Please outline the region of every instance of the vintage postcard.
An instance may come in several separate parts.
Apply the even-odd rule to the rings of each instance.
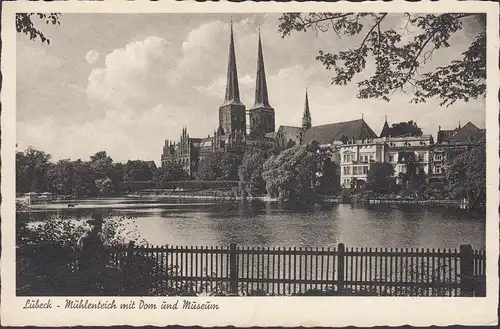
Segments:
[[[322,3],[293,4],[152,2],[4,3],[2,13],[2,110],[1,125],[2,324],[47,326],[80,325],[320,326],[429,325],[494,325],[498,320],[499,180],[499,132],[498,93],[499,11],[494,3]]]

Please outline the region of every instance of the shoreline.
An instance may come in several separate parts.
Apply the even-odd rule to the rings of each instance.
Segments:
[[[36,208],[37,206],[58,203],[73,203],[76,201],[86,200],[113,199],[125,198],[141,200],[159,200],[163,199],[194,200],[215,200],[236,202],[247,201],[259,201],[273,203],[280,201],[276,198],[272,198],[268,196],[264,196],[248,197],[244,198],[240,196],[229,196],[223,195],[219,196],[211,195],[195,195],[181,194],[145,195],[129,194],[125,195],[100,198],[59,199],[61,200],[54,199],[50,202],[38,202],[27,205],[30,208]],[[470,209],[468,203],[461,200],[438,199],[430,200],[416,200],[408,199],[386,198],[371,198],[350,202],[341,202],[341,198],[330,196],[321,196],[317,203],[320,204],[349,204],[358,205],[362,204],[369,205],[385,204],[388,205],[425,205],[448,206],[455,206],[464,209]],[[16,198],[16,201],[22,201],[24,198]]]

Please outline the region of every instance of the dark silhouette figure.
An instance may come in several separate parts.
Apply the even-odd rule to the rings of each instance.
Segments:
[[[105,275],[104,271],[107,263],[107,254],[105,251],[101,238],[99,234],[102,228],[103,220],[101,215],[92,215],[91,219],[86,222],[89,226],[86,232],[78,239],[76,247],[78,256],[78,269],[82,292],[86,295],[98,295],[103,293],[103,284],[105,279]]]

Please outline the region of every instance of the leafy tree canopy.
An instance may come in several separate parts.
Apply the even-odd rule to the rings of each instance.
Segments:
[[[411,120],[407,122],[401,122],[392,124],[390,135],[394,137],[403,136],[408,136],[415,137],[422,136],[423,133],[421,128],[419,127],[418,127],[417,123]]]
[[[454,157],[447,172],[448,179],[451,185],[451,196],[454,198],[467,198],[472,206],[486,203],[486,151],[485,147],[477,147],[460,154]]]
[[[361,81],[357,82],[359,89],[358,98],[381,98],[388,101],[395,91],[413,92],[412,102],[419,103],[431,98],[441,99],[441,105],[450,105],[459,100],[466,101],[485,96],[486,60],[486,29],[481,30],[460,59],[451,61],[447,64],[424,72],[423,67],[430,61],[433,54],[441,49],[449,47],[453,36],[463,29],[464,20],[474,18],[485,27],[486,18],[485,14],[469,13],[418,14],[403,13],[405,30],[417,31],[410,35],[395,30],[387,24],[394,15],[385,13],[285,13],[280,18],[279,32],[285,37],[295,31],[304,32],[312,29],[318,33],[333,30],[339,37],[343,35],[348,37],[359,38],[360,42],[350,49],[333,52],[321,50],[316,58],[328,70],[333,71],[332,84],[343,85],[353,80],[357,76],[361,77]],[[367,67],[368,62],[373,62],[375,66],[374,73],[365,78],[369,74]]]
[[[22,33],[28,36],[32,40],[40,39],[42,43],[47,42],[45,43],[50,44],[50,39],[47,38],[39,29],[35,27],[34,21],[45,22],[46,24],[61,25],[59,20],[60,14],[58,13],[16,13],[16,29],[18,33]]]
[[[129,160],[124,167],[124,181],[128,182],[137,181],[152,181],[155,175],[154,170],[151,166],[147,161],[137,160]]]
[[[47,173],[51,165],[50,161],[51,155],[33,148],[34,147],[30,147],[23,152],[16,152],[16,188],[18,192],[46,192],[49,188],[47,177]]]
[[[199,180],[222,180],[233,181],[238,180],[238,168],[241,163],[241,157],[239,154],[228,152],[222,153],[216,153],[206,157],[200,161],[196,175]]]
[[[252,147],[246,150],[243,156],[241,164],[238,169],[238,176],[241,183],[242,181],[247,191],[251,195],[257,195],[261,194],[265,192],[265,183],[262,177],[263,166],[269,155],[264,148]]]
[[[189,179],[189,175],[187,173],[180,164],[171,162],[167,162],[158,170],[158,174],[157,179],[160,184],[161,185],[167,182],[174,181],[180,181]]]
[[[394,180],[391,176],[394,174],[394,170],[393,166],[389,163],[383,162],[384,163],[377,162],[371,164],[370,168],[367,174],[367,183],[366,187],[374,193],[376,194],[383,193],[387,193],[391,191],[394,185]]]
[[[298,145],[285,150],[278,155],[273,155],[264,163],[262,176],[266,184],[266,189],[271,197],[278,197],[290,202],[302,202],[314,199],[316,183],[323,164],[323,158],[312,145]]]

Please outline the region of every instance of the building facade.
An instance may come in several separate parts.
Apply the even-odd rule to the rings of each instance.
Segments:
[[[478,128],[477,126],[470,122],[462,127],[459,123],[458,127],[452,130],[441,130],[440,126],[437,135],[437,143],[433,145],[431,155],[430,168],[431,166],[430,184],[437,184],[445,182],[451,163],[453,156],[457,154],[468,150],[475,147],[485,147],[486,143],[486,130]]]
[[[400,174],[406,173],[405,157],[411,155],[417,164],[417,175],[420,170],[426,174],[429,174],[429,162],[433,140],[431,135],[424,135],[416,137],[384,137],[352,141],[337,146],[340,159],[338,163],[341,169],[340,173],[341,186],[346,187],[354,186],[359,187],[366,183],[371,164],[384,162],[392,165],[394,170],[393,178],[398,182]]]
[[[166,140],[163,146],[161,158],[162,166],[171,162],[179,164],[189,175],[193,175],[204,158],[218,152],[232,152],[244,145],[265,141],[286,149],[295,145],[316,143],[322,147],[329,147],[332,151],[332,161],[339,165],[338,176],[342,187],[360,186],[366,183],[371,164],[384,162],[392,165],[394,169],[394,177],[397,182],[401,174],[407,173],[406,163],[410,160],[417,163],[417,170],[425,173],[429,181],[440,182],[445,179],[452,152],[463,151],[475,146],[485,144],[485,130],[477,127],[470,122],[451,130],[438,130],[435,144],[432,135],[413,136],[402,132],[394,126],[390,127],[386,119],[379,137],[363,119],[313,126],[308,93],[306,88],[304,106],[301,126],[281,126],[275,131],[275,109],[270,105],[265,70],[261,36],[258,37],[255,97],[253,106],[248,110],[240,99],[233,29],[231,25],[226,87],[224,99],[218,111],[218,127],[214,130],[213,135],[202,138],[190,137],[187,128],[183,128],[179,140],[174,142]]]

